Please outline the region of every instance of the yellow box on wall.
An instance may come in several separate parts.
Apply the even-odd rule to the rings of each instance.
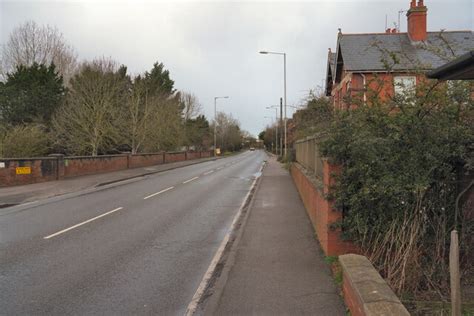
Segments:
[[[31,174],[31,167],[16,167],[16,173],[17,175],[26,174]]]

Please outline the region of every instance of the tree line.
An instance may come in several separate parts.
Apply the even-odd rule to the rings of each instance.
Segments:
[[[213,124],[202,113],[202,106],[194,94],[176,90],[169,72],[161,62],[156,62],[150,70],[135,76],[129,73],[127,67],[109,58],[97,58],[93,60],[79,62],[73,48],[67,44],[59,30],[48,26],[40,26],[33,22],[26,22],[13,30],[1,51],[0,76],[0,157],[31,157],[59,153],[70,155],[94,155],[128,152],[134,153],[181,150],[210,150],[213,144]],[[217,118],[217,145],[224,151],[241,150],[244,133],[240,128],[240,123],[229,115],[220,112]]]

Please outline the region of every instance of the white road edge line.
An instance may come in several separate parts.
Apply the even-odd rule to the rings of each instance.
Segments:
[[[199,178],[198,176],[195,177],[190,179],[183,182],[183,184],[185,184],[195,180]]]
[[[57,236],[71,230],[88,223],[100,218],[118,211],[123,209],[123,207],[119,207],[115,209],[107,212],[95,217],[80,223],[52,234],[45,237],[43,238],[45,239],[49,239],[53,237]]]
[[[174,187],[173,185],[172,187],[170,187],[155,193],[150,195],[143,198],[144,200],[148,199],[152,197],[160,194],[170,190],[175,188]]]
[[[255,186],[260,176],[255,178],[239,209],[237,213],[234,217],[230,228],[226,234],[212,260],[208,268],[195,293],[185,312],[185,316],[192,316],[196,311],[199,303],[201,299],[204,294],[210,280],[220,260],[229,241],[231,234],[235,229],[237,222],[240,217],[248,198]],[[264,170],[263,169],[264,164],[263,162],[260,171]]]
[[[215,170],[211,170],[207,172],[202,175],[207,175],[213,173],[214,171]]]

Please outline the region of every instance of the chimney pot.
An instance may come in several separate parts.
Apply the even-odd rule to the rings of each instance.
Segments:
[[[395,28],[394,27],[391,31],[391,33],[397,33],[397,29]]]
[[[388,27],[385,32],[388,33],[392,32],[391,31],[390,27],[389,29]]]
[[[418,5],[415,4],[415,0],[412,0],[410,4],[410,8],[407,12],[407,17],[408,35],[411,41],[417,42],[419,41],[423,41],[427,39],[427,8],[424,4],[423,0],[418,0]]]

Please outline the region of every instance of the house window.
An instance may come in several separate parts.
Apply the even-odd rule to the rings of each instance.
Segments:
[[[411,94],[415,92],[416,82],[416,77],[414,76],[395,76],[394,79],[394,89],[395,95],[407,96],[407,94]]]

